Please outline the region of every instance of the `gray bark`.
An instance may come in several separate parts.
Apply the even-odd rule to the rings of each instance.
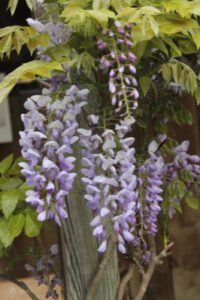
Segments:
[[[92,217],[92,213],[87,207],[84,197],[84,188],[81,182],[80,173],[80,150],[78,145],[75,150],[77,168],[79,176],[76,177],[74,188],[67,202],[67,209],[69,217],[64,224],[62,230],[66,233],[61,235],[62,240],[63,263],[65,282],[65,300],[84,300],[88,289],[98,269],[102,256],[98,254],[97,249],[98,247],[96,239],[92,235],[92,229],[90,225]],[[113,249],[113,252],[104,271],[100,282],[96,288],[95,295],[93,300],[116,300],[119,279],[117,253],[116,249]],[[91,102],[87,108],[91,111],[95,104],[93,99],[98,98],[94,97],[91,97]],[[81,120],[82,125],[87,123],[83,120]]]

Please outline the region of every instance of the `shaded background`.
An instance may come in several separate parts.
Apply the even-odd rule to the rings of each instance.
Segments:
[[[171,238],[175,244],[172,250],[172,256],[168,258],[164,265],[155,273],[147,293],[145,300],[200,300],[200,211],[193,210],[187,207],[183,207],[183,214],[177,214],[171,222],[170,229]],[[20,155],[20,151],[18,143],[18,133],[22,127],[20,119],[20,115],[23,111],[23,103],[28,96],[35,94],[39,91],[38,85],[18,85],[9,97],[9,102],[13,135],[13,143],[0,144],[0,160],[12,152],[16,157]],[[172,123],[172,133],[179,141],[190,140],[191,143],[190,152],[200,154],[200,112],[197,107],[193,98],[186,96],[180,101],[182,101],[188,109],[192,112],[194,121],[193,126],[177,126]],[[15,256],[21,258],[14,269],[15,276],[20,277],[28,276],[23,267],[23,265],[32,261],[31,257],[23,254],[26,248],[34,247],[38,247],[38,243],[37,239],[29,239],[24,236],[20,236],[16,241],[14,246]],[[25,20],[29,15],[29,11],[22,0],[14,16],[10,18],[10,14],[6,10],[7,1],[0,1],[0,27],[3,27],[15,24],[22,25],[26,24]],[[25,46],[20,56],[12,54],[10,59],[0,63],[0,72],[8,73],[21,64],[31,59]],[[46,229],[42,232],[41,239],[46,248],[57,241],[57,227],[50,230]],[[135,277],[128,288],[134,289],[137,284],[137,278]],[[0,274],[5,270],[5,262],[0,259]],[[0,300],[11,300],[2,298],[0,289]]]

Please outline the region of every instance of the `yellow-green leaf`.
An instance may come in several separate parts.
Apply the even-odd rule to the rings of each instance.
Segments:
[[[34,5],[34,4],[33,0],[26,0],[26,3],[30,10],[32,10]]]
[[[190,208],[197,209],[199,208],[199,203],[198,199],[191,194],[187,196],[185,200],[187,204]]]
[[[17,5],[18,5],[18,1],[20,0],[9,0],[8,7],[9,8],[12,15],[15,13]]]
[[[1,207],[4,214],[6,218],[10,217],[10,216],[13,212],[15,209],[20,198],[20,195],[18,191],[16,190],[10,190],[4,193],[3,194],[1,201]]]
[[[111,0],[94,0],[93,3],[93,9],[96,10],[103,9],[107,9],[109,7],[110,1]]]
[[[142,76],[139,81],[140,85],[141,88],[144,96],[146,96],[150,88],[151,84],[151,79],[147,76]]]
[[[190,32],[193,40],[198,50],[200,47],[200,28],[192,30]]]
[[[160,50],[168,56],[169,54],[169,52],[165,44],[162,40],[161,38],[153,38],[155,39],[151,39],[153,40],[151,41],[154,46],[158,49]]]
[[[42,222],[39,222],[37,219],[37,214],[34,212],[29,212],[29,214],[28,212],[26,216],[25,227],[25,234],[29,237],[34,237],[38,235],[39,235],[42,225]]]
[[[17,83],[18,81],[23,80],[33,80],[36,76],[40,76],[44,77],[49,78],[51,77],[51,73],[53,70],[57,70],[62,71],[63,69],[60,63],[54,62],[48,62],[36,60],[23,64],[4,78],[3,80],[0,84],[0,103],[1,103]]]
[[[195,90],[194,95],[196,99],[197,104],[199,105],[200,103],[200,87],[199,87]]]
[[[8,220],[8,231],[11,237],[14,238],[18,236],[19,236],[23,229],[25,222],[25,216],[21,213],[19,214],[10,216],[10,218]]]
[[[172,74],[172,72],[170,66],[167,65],[169,64],[163,64],[161,67],[163,78],[168,82],[170,81]]]
[[[10,235],[8,228],[8,220],[2,219],[0,221],[0,240],[4,247],[6,248],[11,245],[12,242],[14,238]]]
[[[152,29],[155,35],[157,36],[159,32],[159,26],[156,20],[151,16],[148,17],[148,18]]]
[[[156,16],[156,21],[158,22],[160,30],[160,32],[164,33],[168,35],[172,35],[177,33],[179,32],[183,32],[183,33],[191,30],[192,29],[197,28],[199,27],[198,23],[194,20],[192,19],[182,18],[177,15],[174,15],[171,14],[167,15],[160,15]]]
[[[111,11],[107,10],[87,10],[87,13],[93,18],[104,28],[106,27],[109,19],[110,18],[114,19],[115,18],[115,14]]]
[[[155,7],[151,6],[145,6],[141,7],[140,11],[144,14],[149,15],[157,15],[161,14],[161,11]]]
[[[13,154],[10,155],[5,158],[5,159],[0,162],[0,174],[2,174],[2,175],[8,171],[11,166],[13,162]]]

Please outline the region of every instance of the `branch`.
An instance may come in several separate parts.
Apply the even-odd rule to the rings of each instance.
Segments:
[[[128,283],[132,277],[134,270],[134,266],[132,265],[130,265],[128,271],[124,276],[122,280],[119,285],[117,300],[123,300],[124,298],[125,289]]]
[[[50,86],[50,83],[46,82],[46,81],[39,78],[35,78],[34,80],[21,80],[18,82],[16,83],[19,85],[26,85],[37,82],[38,83],[42,85],[47,88],[50,88],[51,84]]]
[[[151,261],[147,270],[146,273],[143,274],[142,282],[138,293],[135,299],[136,300],[142,300],[147,289],[150,281],[155,270],[156,266],[162,263],[162,259],[169,255],[169,250],[173,245],[173,243],[168,244],[157,256],[156,251],[156,247],[155,242],[153,239],[151,242],[152,252],[152,254]]]
[[[109,259],[110,258],[112,253],[114,249],[115,240],[113,236],[112,236],[109,241],[108,243],[108,247],[101,262],[93,279],[89,286],[85,300],[94,300],[94,295],[97,287],[100,281],[108,263]]]
[[[11,282],[18,286],[20,288],[24,290],[29,297],[33,300],[40,300],[31,290],[26,284],[26,283],[23,282],[18,280],[10,275],[2,274],[0,274],[0,280],[6,280]]]

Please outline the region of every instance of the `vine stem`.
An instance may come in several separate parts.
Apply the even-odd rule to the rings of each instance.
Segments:
[[[127,115],[130,117],[131,115],[129,106],[128,102],[127,95],[124,89],[122,88],[123,91],[124,100],[126,108]],[[120,62],[118,56],[118,52],[117,47],[115,42],[113,42],[113,45],[114,51],[116,55],[116,57],[118,69],[120,69]],[[122,87],[125,85],[124,82],[124,80],[122,75],[119,71],[120,80],[121,80]]]
[[[133,275],[134,271],[134,265],[130,265],[128,271],[124,276],[121,281],[119,285],[118,291],[117,300],[123,300],[124,298],[125,289],[128,283],[131,279]]]
[[[32,291],[27,285],[25,282],[18,280],[12,276],[11,275],[1,274],[0,275],[0,280],[5,280],[9,281],[13,283],[26,292],[27,295],[33,300],[40,300]]]
[[[95,292],[100,281],[107,266],[109,260],[113,252],[115,243],[115,239],[114,236],[111,236],[108,242],[108,245],[107,250],[104,255],[102,260],[89,286],[85,300],[94,300],[94,298]]]
[[[156,266],[162,263],[162,259],[169,255],[169,250],[173,245],[173,243],[171,243],[165,246],[165,248],[158,254],[156,254],[156,249],[155,240],[151,240],[151,252],[152,256],[151,257],[151,261],[146,272],[144,274],[143,272],[142,280],[138,293],[135,299],[133,300],[142,300],[145,294],[151,279],[154,273]]]

